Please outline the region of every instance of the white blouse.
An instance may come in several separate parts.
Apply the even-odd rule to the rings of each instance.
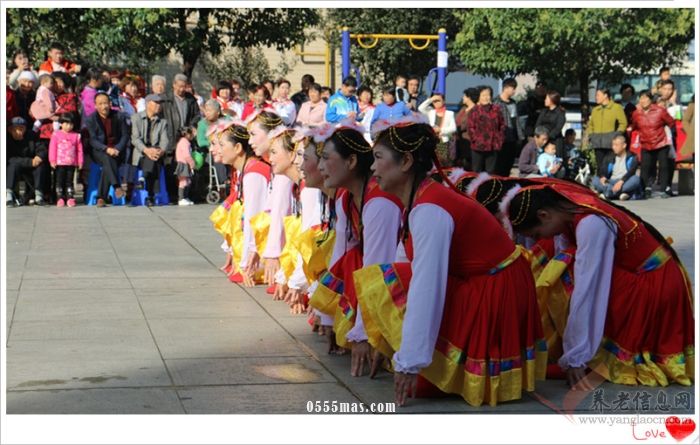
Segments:
[[[401,212],[398,206],[388,198],[378,197],[370,200],[364,205],[362,213],[363,235],[363,266],[391,263],[395,260],[401,221]],[[346,340],[355,342],[367,340],[367,336],[364,327],[361,311],[358,304],[356,315],[355,324],[346,336]]]
[[[415,206],[409,214],[409,224],[412,240],[414,257],[411,263],[412,275],[409,288],[402,330],[402,337],[400,347],[393,357],[395,371],[415,374],[431,363],[442,319],[447,285],[450,249],[455,225],[451,215],[443,208],[434,204],[426,203]]]
[[[243,270],[247,265],[249,252],[257,252],[257,249],[250,221],[253,217],[264,210],[265,199],[268,193],[269,184],[267,180],[263,175],[255,173],[243,174],[243,200],[244,204],[243,213],[243,230],[244,238],[240,266]]]
[[[605,218],[595,215],[588,215],[580,221],[576,229],[576,243],[577,247],[574,265],[574,289],[571,298],[568,318],[563,337],[563,354],[558,364],[564,369],[583,366],[592,359],[599,347],[603,336],[611,284],[617,231],[617,226]]]
[[[265,250],[261,256],[265,258],[279,258],[284,244],[284,232],[283,219],[291,213],[292,201],[292,193],[293,181],[286,176],[282,175],[274,175],[272,182],[272,188],[269,194],[266,210],[270,210],[270,223]]]
[[[295,122],[297,113],[296,109],[296,105],[290,99],[285,101],[276,101],[273,103],[273,107],[286,126],[292,126]]]

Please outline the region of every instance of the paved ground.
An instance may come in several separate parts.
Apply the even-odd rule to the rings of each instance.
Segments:
[[[8,210],[7,217],[7,411],[15,413],[306,413],[307,401],[392,402],[391,377],[386,373],[376,380],[349,377],[349,357],[328,357],[324,340],[312,333],[304,317],[290,315],[284,303],[272,302],[262,288],[247,290],[229,283],[217,268],[223,258],[218,239],[206,218],[214,207],[202,205],[188,208],[108,208],[80,207],[68,209],[22,207]],[[596,400],[609,404],[602,412],[631,413],[636,407],[644,413],[664,412],[658,408],[669,405],[675,412],[691,413],[695,406],[683,407],[684,393],[692,394],[693,388],[638,389],[606,384],[597,395],[591,394],[577,405],[576,412],[600,413]],[[416,400],[399,412],[457,413],[461,412],[554,413],[568,395],[563,380],[540,383],[536,394],[527,395],[520,401],[475,410],[458,398]],[[692,275],[694,268],[694,202],[690,196],[672,199],[632,203],[628,206],[674,238],[676,247]],[[619,405],[626,392],[629,397],[627,405]]]

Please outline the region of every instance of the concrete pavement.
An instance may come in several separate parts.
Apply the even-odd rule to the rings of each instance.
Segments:
[[[114,207],[101,209],[81,206],[71,209],[24,207],[7,211],[7,313],[7,413],[181,413],[307,413],[307,401],[360,403],[393,402],[392,378],[385,372],[376,380],[349,377],[349,357],[327,356],[325,339],[311,332],[304,316],[291,316],[285,304],[272,301],[262,287],[247,289],[231,284],[217,268],[223,260],[219,239],[206,218],[214,207],[201,204],[193,207],[126,208]],[[689,413],[693,410],[692,389],[673,385],[667,388],[633,388],[605,384],[578,404],[576,413],[655,413],[670,405],[673,412]],[[476,409],[456,397],[415,400],[397,412],[445,413],[556,413],[568,391],[563,381],[549,381],[538,384],[536,394],[525,395],[521,401]],[[694,202],[692,196],[671,199],[634,202],[626,204],[675,240],[674,245],[694,278]],[[626,393],[630,396],[628,405],[614,403]],[[633,397],[652,403],[632,406]],[[685,408],[684,393],[690,393],[691,404]]]

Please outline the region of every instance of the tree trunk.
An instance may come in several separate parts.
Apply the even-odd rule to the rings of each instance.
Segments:
[[[203,51],[208,32],[210,9],[197,9],[198,17],[197,23],[190,33],[187,28],[186,19],[192,11],[187,10],[180,16],[180,27],[183,35],[192,34],[192,38],[187,40],[191,43],[186,47],[182,48],[183,64],[182,69],[184,74],[190,79],[195,66]]]
[[[582,124],[585,127],[588,121],[589,115],[590,117],[591,108],[589,105],[589,94],[588,92],[590,76],[590,71],[579,71],[579,79],[581,111]]]

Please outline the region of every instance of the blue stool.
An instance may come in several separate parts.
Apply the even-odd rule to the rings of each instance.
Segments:
[[[96,205],[99,185],[101,177],[102,169],[100,164],[92,162],[90,168],[88,180],[88,185],[85,194],[85,203],[90,206]],[[126,200],[124,196],[121,198],[117,198],[115,194],[114,187],[110,185],[109,192],[112,201],[112,205],[118,206],[122,206],[126,204]]]
[[[160,166],[160,173],[158,181],[158,190],[154,196],[154,204],[159,206],[168,205],[169,203],[169,196],[167,191],[165,174],[165,170],[164,166]],[[132,194],[131,203],[132,206],[141,206],[145,205],[145,201],[148,196],[147,190],[143,189],[135,189]],[[136,183],[140,183],[143,173],[139,167],[136,172]]]

